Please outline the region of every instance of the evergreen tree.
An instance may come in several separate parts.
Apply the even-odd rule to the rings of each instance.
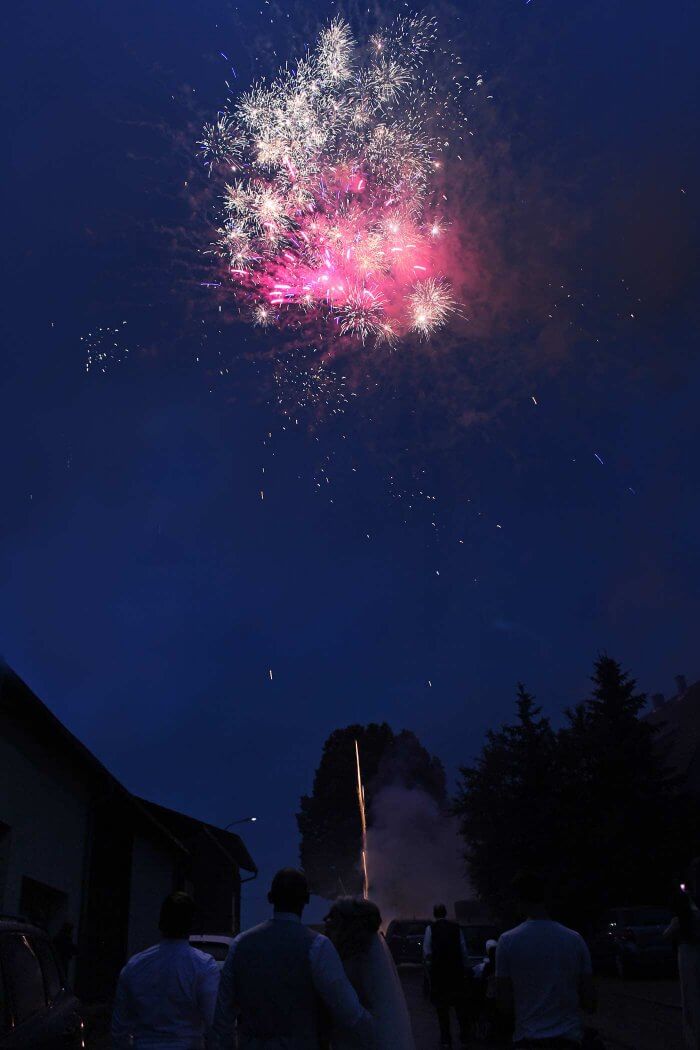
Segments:
[[[459,816],[471,878],[480,896],[502,915],[508,914],[510,880],[518,868],[533,868],[548,876],[556,890],[554,904],[559,918],[584,931],[606,906],[666,901],[673,878],[677,880],[700,850],[700,820],[697,801],[680,793],[678,781],[669,776],[654,741],[654,727],[641,716],[646,701],[633,679],[607,654],[595,661],[590,697],[566,711],[566,724],[556,735],[524,687],[518,686],[516,723],[488,733],[482,753],[473,765],[463,768],[455,808]]]
[[[577,909],[583,923],[607,904],[650,901],[667,892],[664,882],[669,873],[658,855],[667,851],[668,839],[673,823],[671,819],[673,785],[654,746],[654,728],[640,716],[647,698],[636,690],[636,682],[610,656],[602,655],[595,661],[592,693],[586,701],[567,713],[568,723],[558,735],[563,776],[562,801],[571,826],[567,844],[570,858],[569,895],[581,894]]]
[[[549,722],[521,682],[517,688],[516,705],[517,721],[487,734],[486,744],[475,763],[460,769],[460,782],[454,808],[459,818],[471,880],[480,896],[498,912],[505,912],[509,903],[511,878],[517,869],[525,867],[549,869],[555,861],[555,819],[556,739]]]

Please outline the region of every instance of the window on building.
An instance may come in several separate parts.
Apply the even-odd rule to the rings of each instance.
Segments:
[[[39,961],[29,941],[24,935],[11,933],[0,937],[0,958],[6,989],[16,1023],[21,1023],[43,1009],[45,1005],[44,981]]]
[[[55,1001],[61,991],[63,984],[56,958],[52,947],[46,939],[38,937],[32,939],[32,944],[40,963],[43,976],[47,1001],[51,1003]]]

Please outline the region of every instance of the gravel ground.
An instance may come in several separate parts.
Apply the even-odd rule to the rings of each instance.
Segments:
[[[602,978],[598,981],[599,1011],[591,1020],[591,1026],[597,1028],[611,1050],[684,1050],[681,1027],[680,996],[678,982],[673,980],[623,981],[611,978]],[[422,980],[420,971],[403,968],[401,975],[411,1015],[417,1050],[436,1050],[439,1046],[439,1034],[434,1010],[422,993]],[[472,1045],[475,1050],[479,1050],[487,1044],[475,1041]],[[456,1041],[456,1022],[453,1033]],[[495,1044],[488,1044],[494,1050]]]
[[[600,1031],[611,1050],[684,1050],[681,1028],[680,996],[678,982],[670,980],[646,981],[622,981],[611,978],[602,978],[598,980],[599,1010],[592,1023]],[[436,1050],[439,1046],[439,1033],[434,1010],[422,992],[422,976],[420,970],[403,968],[401,975],[411,1015],[417,1050]],[[88,1050],[109,1050],[108,1024],[109,1014],[107,1008],[88,1008],[88,1020],[90,1031]],[[473,1050],[487,1050],[487,1044],[476,1041],[472,1044]],[[491,1050],[506,1050],[489,1043]],[[453,1033],[456,1039],[456,1018]]]

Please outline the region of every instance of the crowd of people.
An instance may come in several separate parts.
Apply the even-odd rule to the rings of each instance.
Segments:
[[[304,872],[288,867],[276,873],[268,896],[273,912],[270,920],[235,937],[221,971],[212,957],[189,945],[195,904],[187,893],[174,893],[164,901],[160,917],[161,943],[131,958],[120,975],[113,1009],[112,1036],[114,1050],[195,1050],[204,1046],[221,1050],[416,1050],[402,984],[382,934],[380,910],[370,901],[349,897],[334,902],[325,921],[325,936],[304,924],[301,917],[310,897]],[[445,905],[435,905],[433,921],[424,936],[424,956],[431,1000],[436,1010],[440,1046],[452,1046],[451,1014],[455,1012],[461,1045],[469,1048],[477,1037],[525,1048],[547,1047],[556,1050],[603,1045],[593,1030],[584,1028],[583,1016],[597,1009],[589,950],[581,935],[553,920],[546,909],[544,881],[532,874],[520,876],[513,885],[525,921],[488,944],[484,961],[472,969],[460,925],[448,919]],[[687,1046],[700,1049],[700,912],[683,887],[669,933],[678,943]]]

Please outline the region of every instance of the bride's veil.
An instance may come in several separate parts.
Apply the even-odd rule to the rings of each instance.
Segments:
[[[367,957],[367,984],[372,1000],[372,1012],[375,1022],[376,1044],[378,1050],[415,1050],[410,1020],[402,985],[395,964],[385,940],[381,934],[376,934]]]

